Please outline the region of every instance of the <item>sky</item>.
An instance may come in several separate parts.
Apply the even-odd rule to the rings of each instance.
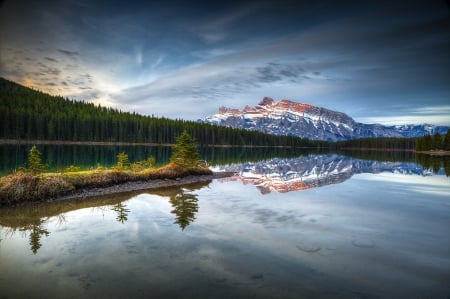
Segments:
[[[191,1],[23,0],[0,0],[0,76],[51,94],[94,103],[140,114],[181,119],[196,120],[216,113],[221,106],[243,109],[246,105],[255,106],[266,95],[276,100],[287,99],[343,112],[360,122],[386,124],[422,124],[450,125],[450,5],[446,0],[406,1],[284,1]]]

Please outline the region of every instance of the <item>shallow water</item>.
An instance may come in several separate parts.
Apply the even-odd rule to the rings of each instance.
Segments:
[[[0,214],[1,231],[0,252],[0,298],[449,298],[450,292],[450,179],[444,175],[424,175],[381,170],[376,173],[355,172],[341,180],[303,190],[282,193],[273,188],[263,193],[247,175],[236,180],[215,180],[208,184],[196,184],[183,187],[105,197],[89,201],[34,205],[28,208],[4,209]]]

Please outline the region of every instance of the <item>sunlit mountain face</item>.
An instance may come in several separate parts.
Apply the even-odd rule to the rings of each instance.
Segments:
[[[409,162],[388,162],[364,160],[347,157],[336,154],[327,154],[323,155],[314,155],[288,159],[276,158],[259,162],[252,162],[215,167],[217,171],[231,171],[236,172],[234,176],[227,178],[221,179],[221,181],[240,181],[244,184],[250,184],[255,185],[264,195],[273,191],[282,193],[303,190],[320,187],[332,184],[338,184],[347,180],[356,174],[365,173],[377,173],[386,172],[410,175],[424,176],[433,175],[433,170],[415,163]],[[439,173],[441,167],[438,167],[434,170]]]
[[[445,134],[449,128],[445,126],[421,125],[385,126],[378,124],[366,124],[357,122],[347,114],[308,104],[284,99],[276,101],[268,97],[266,97],[254,107],[246,106],[241,110],[234,108],[220,107],[219,112],[204,119],[207,123],[244,129],[255,130],[270,134],[281,135],[291,135],[316,140],[336,141],[368,137],[420,137],[426,134],[433,134],[437,132],[441,134]]]

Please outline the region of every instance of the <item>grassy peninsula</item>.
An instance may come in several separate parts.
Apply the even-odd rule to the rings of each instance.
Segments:
[[[100,166],[93,170],[80,171],[78,167],[72,166],[61,172],[45,172],[46,165],[42,163],[39,150],[35,146],[30,150],[28,158],[28,168],[0,178],[0,205],[8,205],[34,201],[40,201],[59,198],[59,197],[95,188],[101,188],[133,182],[148,182],[154,180],[175,180],[189,176],[195,176],[212,175],[212,171],[203,163],[198,161],[199,155],[195,140],[185,131],[178,137],[169,163],[161,167],[153,168],[154,159],[150,156],[147,160],[130,163],[127,155],[123,152],[117,155],[117,164],[108,170]]]

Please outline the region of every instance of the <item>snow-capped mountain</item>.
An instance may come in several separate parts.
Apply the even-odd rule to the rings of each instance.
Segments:
[[[377,124],[365,124],[356,122],[346,114],[307,104],[292,101],[284,99],[279,101],[275,101],[271,98],[265,97],[259,104],[254,107],[247,106],[242,110],[232,108],[220,107],[218,113],[205,118],[204,122],[237,128],[255,130],[276,135],[288,135],[317,140],[322,140],[335,141],[366,137],[415,137],[422,136],[428,132],[433,134],[437,127],[431,125],[417,126],[385,126]],[[438,127],[445,134],[448,128],[444,127]]]
[[[227,171],[236,172],[235,176],[222,179],[219,181],[241,181],[245,184],[253,184],[264,194],[274,191],[283,193],[286,192],[303,190],[333,184],[341,183],[352,177],[354,174],[365,173],[376,173],[385,172],[400,173],[410,175],[414,174],[423,176],[432,175],[432,172],[415,163],[403,162],[387,162],[364,160],[341,156],[337,154],[326,154],[324,155],[313,155],[287,159],[281,158],[276,158],[264,161],[218,166],[213,170],[218,171]]]
[[[421,125],[402,125],[394,126],[390,127],[401,133],[403,137],[420,137],[428,134],[429,135],[433,135],[436,133],[438,133],[442,135],[445,135],[449,128],[448,126],[437,126],[428,124],[425,124]]]

